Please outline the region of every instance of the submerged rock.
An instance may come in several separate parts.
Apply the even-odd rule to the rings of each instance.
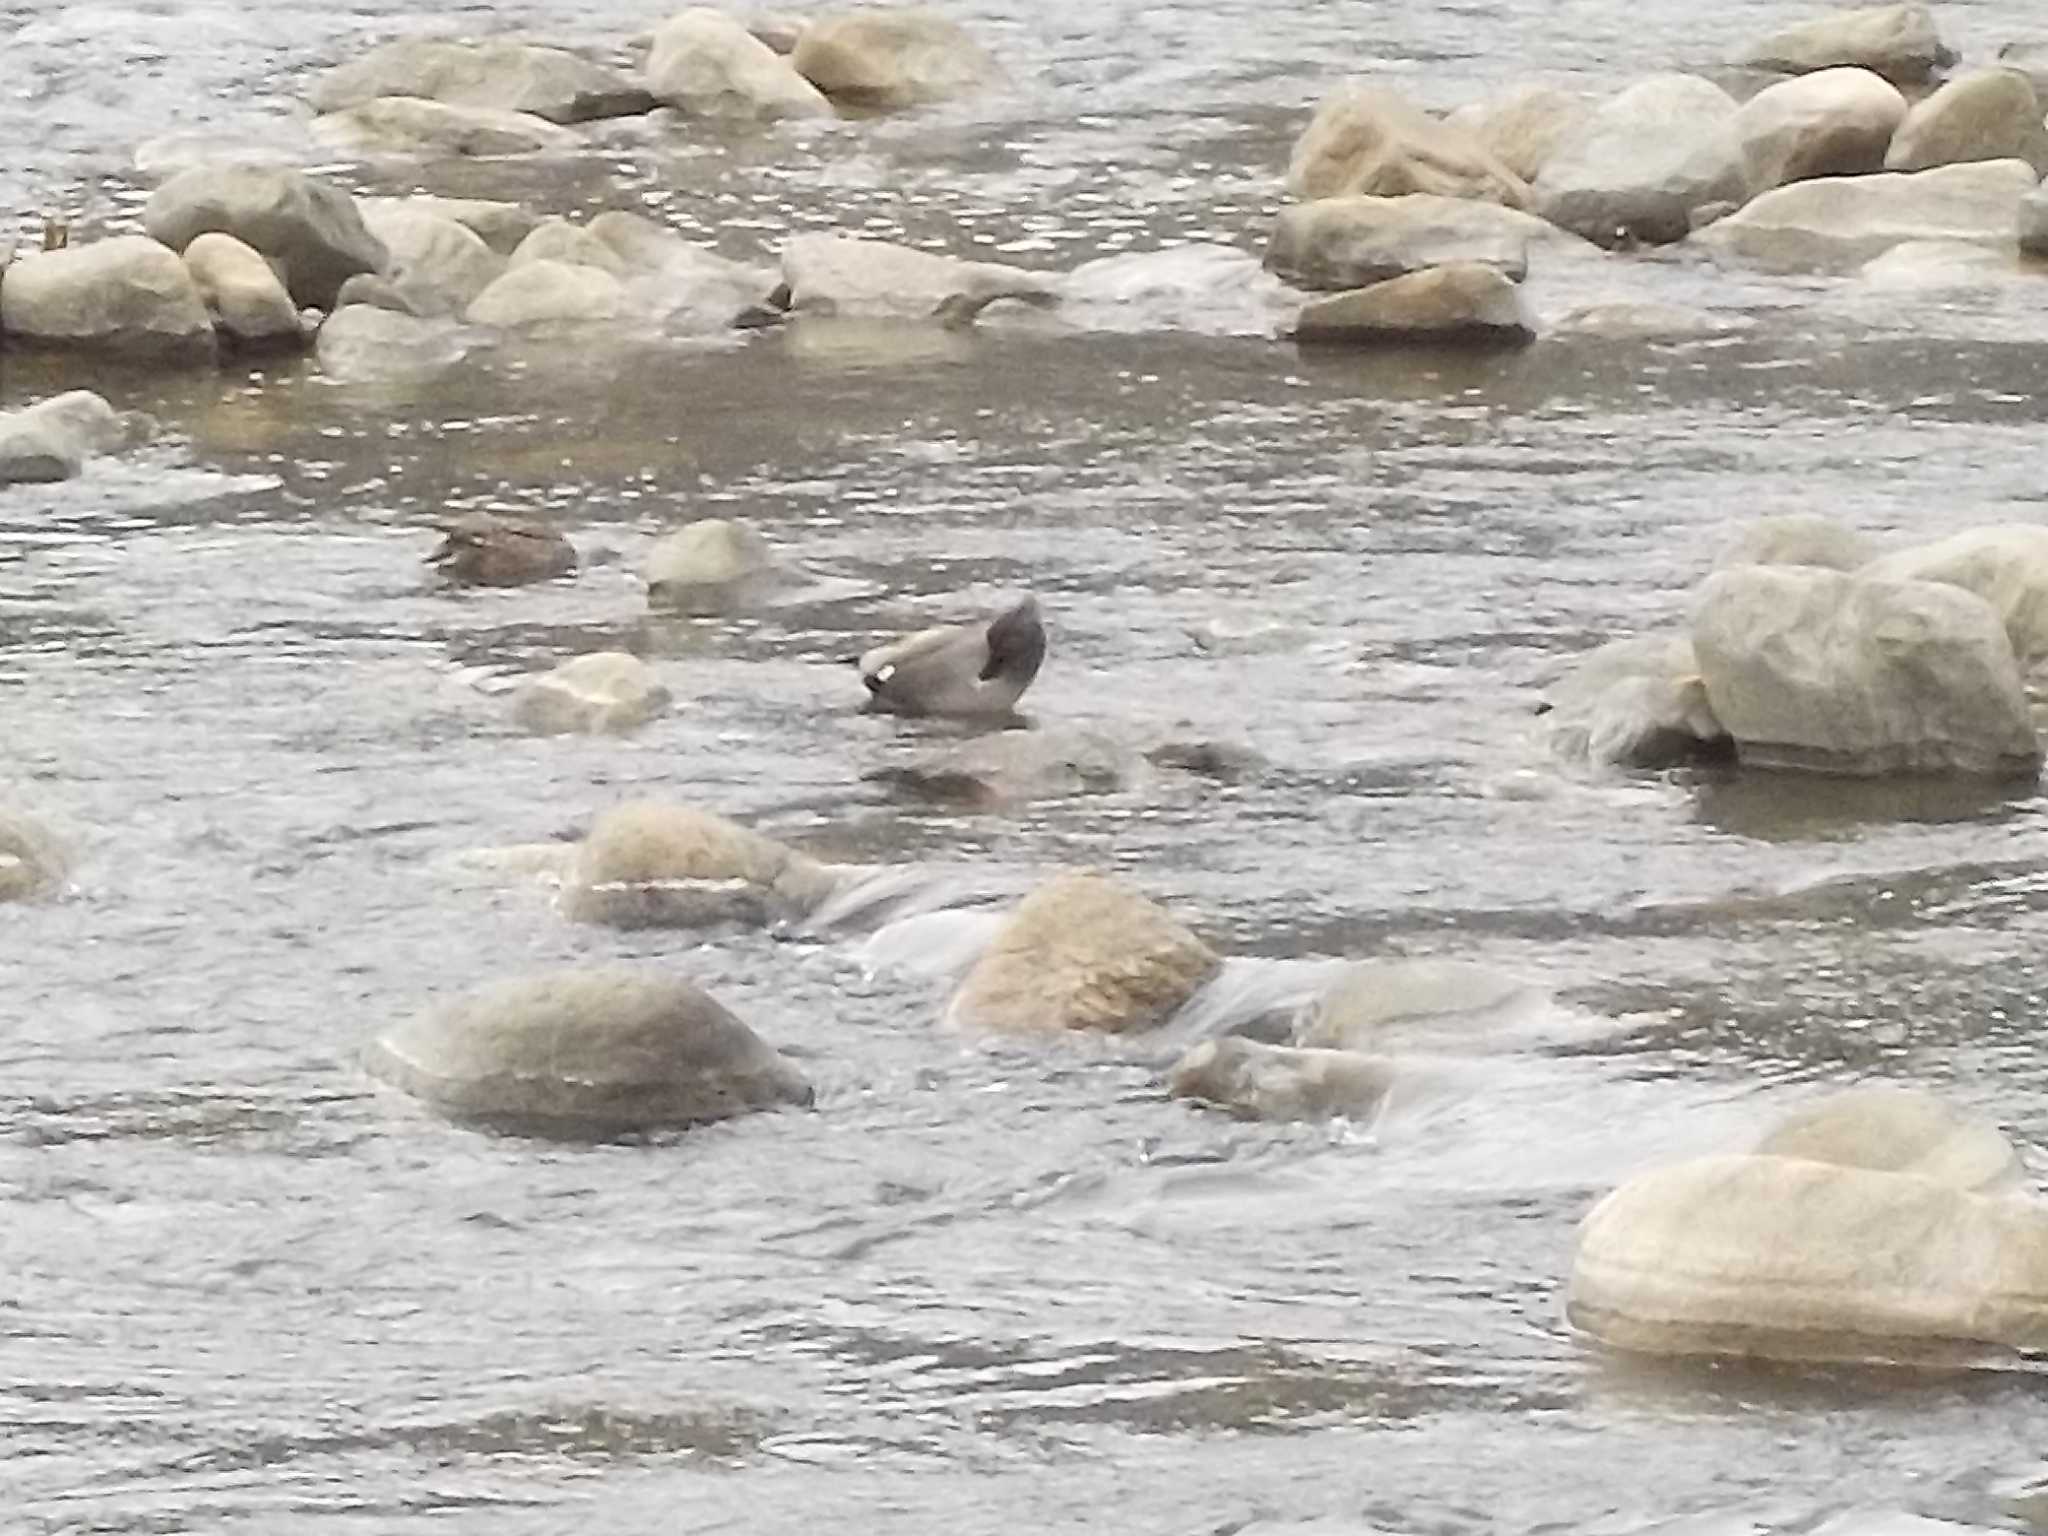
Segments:
[[[1161,907],[1114,877],[1090,871],[1058,875],[1035,889],[1009,915],[952,996],[946,1018],[955,1028],[1041,1034],[1080,1030],[1119,1033],[1150,1029],[1170,1018],[1221,965],[1213,951]]]
[[[802,30],[789,59],[795,70],[826,96],[853,106],[875,109],[900,109],[956,98],[998,82],[1002,74],[994,59],[961,26],[933,10],[882,7],[849,14],[817,18]]]
[[[1842,66],[1866,68],[1899,85],[1917,84],[1955,61],[1956,55],[1942,43],[1928,7],[1918,2],[1844,9],[1781,29],[1749,49],[1735,61],[1750,67],[1789,73],[1802,73]]]
[[[1856,276],[1863,282],[1874,287],[1926,290],[1977,289],[2017,273],[2017,264],[2012,256],[1991,246],[1961,241],[1911,241],[1895,246],[1860,267]]]
[[[1549,1001],[1546,993],[1518,977],[1484,965],[1452,960],[1389,958],[1347,962],[1309,1003],[1298,1026],[1296,1043],[1305,1047],[1378,1052],[1426,1045],[1434,1049],[1483,1050],[1514,1042]]]
[[[1819,177],[1859,175],[1881,170],[1893,135],[1907,115],[1907,101],[1896,87],[1870,70],[1844,67],[1819,71],[1767,87],[1742,105],[1735,120],[1752,188],[1760,192],[1791,182]]]
[[[1421,194],[1396,197],[1351,196],[1322,199],[1285,207],[1277,218],[1265,258],[1266,268],[1300,287],[1319,290],[1356,289],[1429,268],[1450,264],[1491,266],[1513,281],[1525,276],[1531,241],[1566,239],[1536,217],[1495,204]]]
[[[1602,1200],[1582,1222],[1566,1308],[1573,1326],[1614,1347],[1663,1354],[1716,1354],[1798,1359],[1950,1363],[1989,1351],[2048,1346],[2048,1213],[2030,1202],[1977,1195],[1918,1177],[1783,1156],[1716,1156],[1638,1175]]]
[[[338,289],[353,274],[382,272],[389,263],[388,251],[369,231],[352,197],[343,189],[287,167],[262,165],[204,165],[176,175],[153,192],[143,211],[144,227],[153,238],[182,253],[197,237],[210,232],[226,233],[279,264],[284,283],[296,305],[331,309]]]
[[[436,313],[458,314],[505,271],[506,258],[492,250],[480,234],[451,216],[402,201],[386,201],[363,208],[366,225],[386,248],[391,278],[410,296],[425,295]]]
[[[657,100],[693,116],[733,119],[770,120],[833,115],[827,97],[783,57],[726,14],[703,7],[680,12],[655,29],[646,69],[648,86]]]
[[[1547,736],[1552,750],[1567,760],[1601,766],[1656,770],[1725,756],[1731,747],[1726,731],[1711,708],[1690,639],[1683,635],[1653,634],[1608,642],[1575,659],[1567,673],[1544,691]]]
[[[337,113],[386,97],[421,98],[454,106],[531,114],[558,124],[643,113],[655,104],[649,93],[612,70],[562,49],[500,40],[477,43],[414,36],[384,43],[317,80],[308,96],[317,113]]]
[[[757,923],[806,915],[832,892],[838,880],[829,868],[779,842],[716,815],[684,806],[644,801],[619,806],[598,816],[580,847],[561,895],[562,908],[572,919],[624,928],[697,926],[733,920]]]
[[[428,374],[453,365],[469,352],[472,342],[452,321],[418,317],[410,312],[365,303],[339,308],[322,323],[315,342],[316,354],[322,373],[341,380],[366,381]]]
[[[747,605],[786,579],[768,540],[749,524],[736,520],[710,518],[697,520],[660,539],[650,550],[642,567],[652,605],[694,615],[722,614]]]
[[[989,304],[1007,299],[1045,308],[1058,302],[1057,280],[1053,276],[1010,266],[945,257],[888,242],[831,234],[809,234],[793,237],[782,247],[781,266],[790,311],[801,314],[872,315],[968,322]]]
[[[29,900],[53,893],[68,878],[69,862],[57,840],[40,824],[21,816],[0,812],[0,902]]]
[[[1887,1085],[1872,1085],[1829,1095],[1787,1116],[1756,1145],[1756,1154],[1797,1158],[1880,1172],[1908,1174],[1962,1190],[1994,1193],[2018,1186],[2023,1171],[2014,1147],[1994,1125],[1965,1115],[1943,1099],[1923,1091]]]
[[[502,587],[515,586],[546,580],[574,571],[578,564],[575,550],[565,536],[544,521],[479,511],[441,519],[434,524],[444,540],[426,559],[444,576],[458,583]]]
[[[1244,1118],[1274,1121],[1312,1120],[1372,1113],[1387,1099],[1401,1075],[1397,1062],[1340,1049],[1312,1049],[1266,1044],[1233,1034],[1201,1042],[1189,1049],[1172,1068],[1168,1080],[1169,1095],[1215,1105]]]
[[[543,259],[513,265],[478,294],[463,313],[469,323],[512,329],[545,325],[593,323],[618,318],[628,310],[628,299],[623,283],[600,267]]]
[[[706,1123],[776,1106],[810,1106],[814,1092],[798,1070],[701,989],[687,981],[642,967],[610,966],[502,982],[471,993],[384,1031],[364,1053],[368,1072],[450,1117],[502,1130],[572,1138],[608,1136]]]
[[[538,734],[622,734],[637,728],[667,709],[672,695],[646,663],[624,652],[600,652],[577,657],[520,686],[513,699],[513,719],[520,728]]]
[[[89,390],[76,389],[0,415],[0,485],[53,482],[71,478],[80,472],[86,459],[120,446],[126,433],[118,413],[104,398]]]
[[[1455,262],[1307,303],[1302,309],[1293,332],[1298,341],[1362,343],[1376,341],[1433,340],[1446,342],[1518,345],[1535,338],[1535,322],[1516,284],[1493,266]]]
[[[8,264],[0,291],[0,329],[15,341],[156,358],[206,358],[216,346],[211,318],[187,267],[171,249],[147,236],[129,235],[20,256]]]
[[[1641,81],[1600,105],[1557,146],[1534,185],[1535,210],[1556,225],[1601,245],[1677,242],[1689,235],[1697,212],[1714,204],[1744,202],[1751,190],[1734,100],[1712,82],[1687,74],[1663,74]]]
[[[1001,730],[943,749],[909,765],[867,775],[931,799],[986,809],[1041,799],[1121,790],[1143,771],[1144,762],[1136,753],[1108,735],[1083,729]]]
[[[1702,585],[1695,603],[1691,632],[1710,704],[1747,764],[1859,775],[1911,772],[2005,776],[2032,775],[2041,760],[2011,644],[1997,614],[1982,599],[1953,586],[1805,568],[1753,566],[1717,571]]]
[[[1547,85],[1529,83],[1494,99],[1461,107],[1443,119],[1448,125],[1466,132],[1524,182],[1532,184],[1561,142],[1572,134],[1591,113],[1591,106],[1578,96]]]
[[[186,247],[183,259],[218,331],[247,347],[300,346],[306,337],[298,309],[277,274],[261,254],[229,234],[211,232],[198,236]]]
[[[1873,538],[1823,515],[1794,513],[1759,517],[1742,524],[1714,558],[1713,570],[1756,565],[1810,566],[1849,572],[1868,564],[1879,552]]]
[[[1909,172],[1948,164],[2013,159],[2025,160],[2037,175],[2048,174],[2048,128],[2043,125],[2043,106],[2028,75],[2016,69],[1990,68],[1972,71],[1950,80],[1911,108],[1892,139],[1883,163],[1887,170]]]
[[[322,144],[340,153],[366,155],[504,157],[570,149],[582,142],[574,131],[531,113],[452,105],[411,96],[380,97],[315,119],[312,131]]]
[[[2025,161],[2000,160],[1942,167],[1930,170],[1805,180],[1764,193],[1742,209],[1694,236],[1708,249],[1781,270],[1826,269],[1857,265],[1907,241],[1958,240],[2010,247],[2023,201],[2039,181]]]
[[[1354,194],[1391,197],[1414,193],[1484,200],[1524,209],[1529,203],[1529,186],[1464,128],[1430,117],[1398,94],[1378,87],[1352,84],[1332,94],[1319,107],[1292,150],[1286,188],[1299,198],[1318,199]]]

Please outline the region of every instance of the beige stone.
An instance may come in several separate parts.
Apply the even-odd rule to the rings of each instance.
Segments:
[[[1293,148],[1286,180],[1287,189],[1299,198],[1315,199],[1354,194],[1389,197],[1418,193],[1492,201],[1516,208],[1529,207],[1529,186],[1469,131],[1431,117],[1393,91],[1355,83],[1332,94],[1319,107]]]

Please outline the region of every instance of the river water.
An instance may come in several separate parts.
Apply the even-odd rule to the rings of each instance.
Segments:
[[[1823,1086],[1886,1079],[1934,1086],[2007,1126],[2038,1171],[2048,1124],[2041,799],[1677,775],[1571,777],[1534,740],[1534,691],[1574,651],[1672,619],[1736,520],[1816,509],[1890,540],[2041,516],[2048,277],[1958,295],[1723,274],[1681,252],[1536,275],[1543,310],[1646,296],[1718,317],[1691,340],[1555,333],[1512,358],[1304,354],[1194,313],[1091,326],[995,320],[968,334],[827,326],[614,352],[501,347],[437,377],[343,386],[296,362],[159,376],[0,352],[0,407],[82,383],[158,423],[153,440],[61,486],[0,492],[0,797],[58,827],[81,855],[72,895],[0,918],[0,1525],[26,1533],[876,1531],[1750,1532],[1911,1513],[2019,1530],[2048,1488],[2039,1377],[1649,1368],[1588,1349],[1560,1317],[1575,1219],[1629,1171],[1743,1139]],[[983,0],[951,7],[1011,65],[1015,90],[924,116],[728,140],[621,128],[569,164],[336,168],[360,189],[500,192],[561,213],[634,206],[763,262],[790,229],[843,227],[1051,267],[1204,240],[1258,250],[1304,109],[1345,72],[1390,76],[1436,106],[1533,74],[1593,88],[1715,58],[1790,16],[1767,3]],[[1165,1099],[1154,1047],[989,1049],[940,1030],[938,981],[866,966],[852,942],[576,928],[538,885],[479,876],[469,850],[572,835],[597,808],[653,792],[746,818],[831,857],[1030,874],[1073,862],[1123,870],[1234,956],[1459,956],[1518,972],[1611,1024],[1593,1044],[1501,1061],[1480,1093],[1383,1127],[1248,1125]],[[59,205],[88,233],[134,219],[134,146],[167,131],[302,138],[296,88],[368,41],[451,19],[610,49],[662,11],[615,0],[431,8],[423,3],[138,4],[0,4],[0,204],[26,230]],[[354,1053],[383,1023],[490,977],[618,956],[674,964],[803,1061],[819,1103],[640,1146],[557,1147],[454,1130],[366,1081]],[[983,812],[916,803],[871,777],[947,733],[859,714],[843,658],[883,634],[976,611],[1021,588],[1039,593],[1054,640],[1027,709],[1042,724],[1248,746],[1265,765],[1228,782],[1165,773],[1120,792]],[[634,569],[662,530],[707,514],[746,516],[831,586],[728,620],[653,620]],[[574,653],[619,645],[658,659],[678,708],[629,740],[527,739],[506,725],[505,687]],[[447,592],[422,572],[434,514],[475,506],[550,517],[585,555],[576,580],[509,592]],[[1975,59],[2027,25],[2027,0],[1945,6],[1945,32]]]

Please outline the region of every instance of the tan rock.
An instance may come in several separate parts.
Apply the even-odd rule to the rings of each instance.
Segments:
[[[626,928],[692,926],[737,919],[756,922],[801,915],[815,908],[836,887],[836,878],[827,867],[779,842],[716,815],[679,805],[647,801],[624,804],[599,815],[582,843],[561,896],[562,908],[572,919]]]
[[[1736,60],[1750,67],[1799,74],[1841,66],[1866,68],[1899,85],[1917,84],[1955,60],[1955,54],[1942,43],[1928,7],[1917,2],[1840,9],[1788,27],[1764,39]]]
[[[381,97],[315,119],[312,132],[321,143],[340,153],[374,155],[501,157],[570,149],[581,142],[576,133],[533,114],[485,108],[459,106],[411,97]]]
[[[190,273],[174,251],[148,236],[128,235],[19,256],[8,265],[0,292],[0,327],[14,344],[36,343],[147,357],[211,357],[214,347],[213,323]]]
[[[1446,116],[1446,123],[1471,134],[1476,141],[1525,182],[1533,182],[1555,149],[1583,123],[1593,109],[1582,98],[1551,86],[1530,83],[1495,99],[1462,107]]]
[[[1299,198],[1314,199],[1353,194],[1389,197],[1415,193],[1493,201],[1515,208],[1529,207],[1529,186],[1469,132],[1428,116],[1396,93],[1377,87],[1353,84],[1325,99],[1294,146],[1286,179],[1287,189]]]
[[[959,25],[939,13],[921,9],[880,7],[843,15],[818,18],[803,30],[789,59],[797,71],[826,96],[859,108],[890,109],[913,107],[969,94],[1001,80],[997,62]]]
[[[1881,169],[1894,133],[1907,116],[1907,102],[1897,88],[1872,71],[1844,67],[1815,72],[1769,86],[1743,104],[1734,120],[1753,187],[1760,192],[1787,183],[1816,177],[1860,175]]]
[[[649,88],[658,100],[690,115],[726,119],[772,120],[833,115],[830,101],[785,58],[724,13],[703,7],[680,12],[655,30],[646,69]]]
[[[512,265],[473,300],[463,315],[471,323],[510,329],[551,324],[584,323],[614,319],[627,312],[627,293],[617,277],[598,267],[539,258]]]
[[[305,338],[299,312],[281,280],[261,254],[229,234],[211,232],[197,236],[186,248],[183,259],[218,330],[247,345],[301,345]]]
[[[2043,125],[2043,107],[2027,74],[2016,69],[1988,68],[1968,72],[1949,81],[1911,108],[1892,139],[1883,164],[1888,171],[1915,171],[1948,164],[2015,159],[2025,160],[2038,176],[2048,173],[2048,128]]]
[[[672,696],[651,668],[638,658],[622,652],[600,652],[577,657],[520,686],[513,699],[513,719],[523,729],[538,734],[622,734],[637,728],[666,710]]]
[[[1968,1116],[1932,1093],[1890,1085],[1871,1085],[1829,1095],[1793,1113],[1771,1130],[1755,1147],[1756,1154],[1808,1159],[1840,1166],[1911,1175],[1962,1190],[1996,1192],[2016,1188],[2024,1173],[2014,1147],[1995,1126]]]
[[[53,894],[68,876],[70,863],[56,839],[43,826],[22,816],[0,813],[0,902],[27,900]]]
[[[1298,341],[1362,343],[1416,340],[1520,345],[1534,338],[1536,326],[1517,285],[1492,266],[1454,262],[1305,304],[1293,332]]]

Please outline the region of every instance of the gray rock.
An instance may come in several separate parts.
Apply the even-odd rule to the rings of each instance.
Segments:
[[[1346,195],[1395,196],[1419,193],[1496,202],[1515,208],[1529,207],[1529,186],[1471,133],[1458,126],[1429,116],[1393,91],[1353,83],[1332,94],[1319,107],[1292,150],[1285,186],[1295,196],[1312,200]]]
[[[736,520],[710,518],[697,520],[657,541],[642,564],[652,605],[692,615],[724,614],[742,608],[782,583],[786,576],[767,540],[751,526]]]
[[[455,1119],[501,1130],[567,1138],[603,1137],[706,1123],[776,1106],[810,1106],[814,1093],[799,1071],[706,993],[688,981],[643,967],[610,966],[501,982],[473,992],[384,1031],[365,1051],[364,1065],[372,1075]]]
[[[1730,746],[1727,734],[1710,707],[1690,641],[1685,636],[1654,634],[1610,641],[1575,659],[1566,674],[1544,691],[1546,732],[1551,749],[1565,760],[1593,765],[1653,770],[1725,755]]]
[[[1758,565],[1810,566],[1846,572],[1858,569],[1878,557],[1877,545],[1870,536],[1846,527],[1821,514],[1792,514],[1768,515],[1748,520],[1733,534],[1714,559],[1712,570]],[[1689,658],[1685,670],[1695,670]]]
[[[1858,265],[1908,241],[1959,240],[2010,248],[2023,201],[2039,180],[2024,161],[2006,160],[1948,166],[1924,171],[1806,180],[1770,191],[1694,237],[1708,250],[1779,270],[1827,270]]]
[[[333,309],[339,311],[354,305],[374,306],[405,315],[430,319],[447,313],[441,296],[430,290],[415,290],[390,278],[369,274],[357,274],[346,281],[336,293]]]
[[[1756,1154],[1798,1158],[1883,1172],[1902,1173],[1967,1191],[2000,1192],[2015,1189],[2023,1179],[2023,1168],[2015,1148],[1994,1124],[1967,1115],[1932,1093],[1891,1085],[1875,1084],[1827,1095],[1780,1121],[1755,1147]]]
[[[209,232],[196,237],[184,250],[184,261],[218,331],[244,346],[301,346],[306,337],[298,308],[274,268],[261,254],[228,233]]]
[[[990,303],[1008,299],[1046,308],[1059,300],[1056,278],[1020,268],[941,256],[887,242],[830,234],[805,234],[786,240],[780,260],[790,310],[797,313],[937,319],[951,323],[969,321]]]
[[[390,273],[413,305],[425,299],[434,312],[459,313],[504,272],[508,260],[491,249],[481,236],[459,221],[438,212],[404,203],[387,202],[363,208],[365,222],[389,253]]]
[[[1458,263],[1431,268],[1303,305],[1293,333],[1301,342],[1338,342],[1355,344],[1425,340],[1446,342],[1517,345],[1534,339],[1536,325],[1516,284],[1494,267],[1470,263]]]
[[[510,329],[543,325],[605,321],[624,315],[629,307],[625,288],[613,274],[598,267],[541,259],[513,265],[472,300],[463,317],[471,323]]]
[[[796,71],[829,98],[868,109],[900,109],[956,98],[999,82],[1002,74],[995,60],[958,24],[932,10],[882,7],[838,16],[819,17],[803,30],[789,59]]]
[[[412,97],[382,97],[314,119],[313,132],[318,141],[334,151],[354,155],[501,157],[572,150],[583,142],[575,132],[534,114],[487,108],[458,106]]]
[[[16,340],[154,358],[212,357],[215,335],[210,316],[186,266],[170,248],[146,236],[130,235],[24,255],[8,265],[0,292],[0,329]]]
[[[1907,116],[1907,102],[1898,89],[1873,71],[1846,67],[1819,71],[1769,86],[1743,104],[1735,119],[1752,187],[1759,192],[1790,182],[1818,177],[1868,174],[1881,169],[1894,133]]]
[[[364,198],[358,200],[364,219],[374,227],[377,216],[392,209],[431,214],[451,219],[478,235],[493,252],[508,257],[541,221],[541,216],[517,203],[499,200],[454,198],[420,194],[402,198]]]
[[[574,920],[627,928],[698,926],[735,920],[754,923],[799,918],[814,910],[838,885],[832,870],[779,842],[713,814],[678,805],[638,801],[617,807],[598,816],[582,843],[561,894],[562,909]]]
[[[1234,1034],[1200,1042],[1184,1053],[1168,1073],[1168,1094],[1225,1109],[1241,1118],[1271,1121],[1300,1121],[1372,1114],[1387,1100],[1404,1075],[1397,1062],[1348,1050],[1292,1047],[1259,1042]]]
[[[1583,98],[1547,85],[1529,83],[1494,99],[1461,107],[1443,119],[1448,125],[1466,132],[1525,183],[1533,183],[1558,146],[1583,124],[1593,109]]]
[[[351,196],[341,189],[284,166],[208,165],[178,174],[154,191],[144,208],[144,226],[152,237],[180,253],[202,233],[223,232],[280,264],[285,285],[295,304],[330,309],[340,284],[353,274],[382,272],[389,254],[368,230]]]
[[[513,719],[520,728],[538,734],[623,734],[637,728],[666,710],[672,695],[646,663],[624,652],[600,652],[577,657],[522,685],[513,698]]]
[[[1975,594],[1942,584],[1796,567],[1750,566],[1714,572],[1696,595],[1691,632],[1709,702],[1746,764],[1868,776],[1904,772],[2016,777],[2036,773],[2041,759],[2012,647],[1996,611]]]
[[[506,41],[471,43],[439,38],[403,38],[379,46],[319,79],[308,96],[317,113],[336,113],[388,96],[422,98],[450,105],[531,114],[559,124],[644,113],[655,105],[649,93],[612,70],[561,49]]]
[[[1928,7],[1911,2],[1840,10],[1784,29],[1764,39],[1735,61],[1749,67],[1799,74],[1840,66],[1866,68],[1899,85],[1918,84],[1955,61],[1956,55],[1942,43]]]
[[[1695,211],[1718,202],[1742,203],[1749,195],[1748,172],[1736,124],[1737,104],[1717,86],[1694,75],[1668,74],[1647,78],[1603,103],[1555,148],[1533,187],[1535,210],[1552,223],[1601,245],[1676,242],[1691,232]]]
[[[0,902],[29,900],[53,894],[69,876],[70,862],[55,837],[39,823],[22,816],[0,812]]]
[[[833,115],[830,100],[785,59],[725,13],[695,7],[678,14],[656,28],[645,70],[649,87],[656,99],[691,116],[727,119],[772,120]]]
[[[436,373],[462,360],[473,344],[458,325],[444,319],[421,317],[368,303],[339,308],[325,319],[316,336],[316,354],[322,373],[338,379],[363,382]]]
[[[620,279],[628,275],[628,266],[623,256],[590,230],[562,217],[550,217],[542,220],[511,254],[507,266],[515,268],[542,261],[547,261],[599,268]]]
[[[88,457],[120,447],[127,433],[119,415],[104,398],[89,390],[74,390],[0,416],[0,485],[59,481],[77,475]]]
[[[2013,159],[2025,160],[2038,175],[2048,174],[2048,128],[2043,125],[2043,107],[2027,74],[2015,69],[1989,68],[1971,71],[1950,80],[1912,107],[1892,139],[1883,164],[1888,171],[1915,171],[1948,164]]]
[[[1432,267],[1455,263],[1491,266],[1517,282],[1526,274],[1530,243],[1569,239],[1537,217],[1495,204],[1421,193],[1391,198],[1356,196],[1321,199],[1283,208],[1276,221],[1265,259],[1266,268],[1300,287],[1319,290],[1352,290]]]

